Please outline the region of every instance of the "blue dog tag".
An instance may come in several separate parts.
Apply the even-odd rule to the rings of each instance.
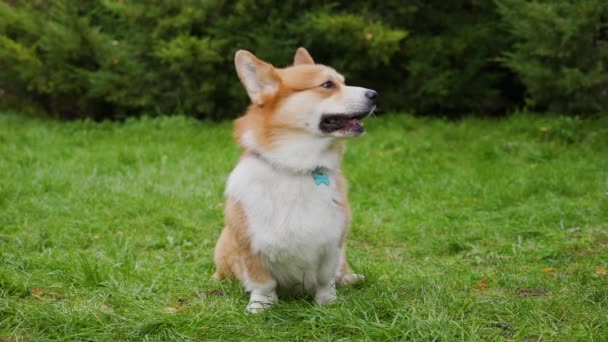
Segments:
[[[316,185],[324,184],[328,186],[330,185],[330,180],[328,175],[321,170],[321,168],[317,168],[311,172]]]

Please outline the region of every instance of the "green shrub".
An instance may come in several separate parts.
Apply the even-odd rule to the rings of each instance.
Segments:
[[[450,1],[423,1],[412,15],[411,28],[411,37],[405,44],[403,54],[408,77],[404,82],[403,94],[405,100],[418,112],[439,112],[445,114],[457,112],[498,113],[509,109],[520,100],[521,90],[516,80],[512,79],[512,73],[497,63],[496,58],[500,56],[509,44],[511,38],[500,23],[495,4],[490,1],[470,1],[466,0]]]
[[[516,40],[513,48],[504,54],[503,63],[515,72],[526,86],[527,92],[527,104],[532,108],[557,112],[582,113],[606,111],[608,106],[608,2],[604,0],[556,1],[547,0],[530,2],[521,0],[498,0],[501,14]]]
[[[529,106],[556,111],[586,112],[606,109],[607,6],[602,0],[526,2],[522,0],[470,1],[413,0],[373,2],[358,0],[348,2],[253,0],[175,0],[139,2],[116,0],[13,0],[0,3],[0,108],[24,112],[45,113],[62,118],[118,118],[130,116],[181,113],[192,116],[216,119],[238,116],[246,106],[247,98],[235,74],[232,58],[237,49],[247,49],[278,66],[290,64],[296,47],[306,46],[318,62],[330,65],[344,73],[349,83],[376,89],[380,92],[382,109],[448,115],[473,112],[488,114],[501,113],[522,105],[525,89]]]
[[[0,3],[0,67],[7,72],[0,73],[0,87],[3,91],[2,106],[20,109],[27,103],[56,117],[75,118],[79,117],[114,118],[131,115],[181,112],[190,115],[210,118],[233,117],[239,114],[246,106],[246,97],[235,75],[232,58],[237,49],[250,49],[261,57],[282,66],[290,63],[296,47],[304,43],[321,42],[312,48],[313,54],[334,44],[337,52],[347,52],[325,62],[329,64],[339,59],[339,65],[356,74],[371,72],[380,73],[407,33],[360,15],[339,12],[320,3],[300,1],[288,2],[239,0],[235,2],[180,0],[144,3],[103,0],[87,0],[78,2],[70,1]],[[374,32],[373,41],[366,39],[365,32]],[[336,29],[347,42],[337,46],[340,41]]]
[[[371,61],[355,57],[362,54],[352,47],[352,39],[340,32],[340,19],[335,19],[331,30],[310,42],[315,49],[332,58],[326,58],[345,71],[356,70],[354,80],[381,91],[381,105],[389,110],[412,111],[421,114],[434,114],[449,115],[474,112],[488,114],[508,111],[522,99],[522,88],[511,72],[496,61],[510,44],[511,37],[500,22],[495,4],[491,1],[474,1],[466,0],[444,1],[439,0],[411,1],[363,1],[341,2],[342,9],[356,13],[363,13],[365,17],[408,32],[407,38],[399,40],[398,50],[382,51],[373,44],[376,34],[366,35],[372,39],[372,44],[361,48],[373,48],[385,55],[385,66],[380,69],[369,69]]]

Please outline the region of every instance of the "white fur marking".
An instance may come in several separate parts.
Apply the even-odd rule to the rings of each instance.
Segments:
[[[335,281],[339,262],[338,246],[345,222],[345,214],[335,203],[341,198],[336,186],[335,171],[329,170],[330,186],[318,186],[310,173],[295,173],[275,168],[266,161],[254,156],[243,158],[230,175],[227,186],[226,195],[238,201],[242,206],[246,214],[253,253],[259,253],[282,290],[295,293],[306,292],[314,295],[318,287],[327,286]]]

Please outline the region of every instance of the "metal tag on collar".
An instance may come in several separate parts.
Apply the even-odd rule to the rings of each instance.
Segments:
[[[324,184],[327,186],[331,185],[330,184],[330,180],[328,174],[323,171],[322,168],[318,167],[312,171],[312,175],[316,185],[319,185]]]

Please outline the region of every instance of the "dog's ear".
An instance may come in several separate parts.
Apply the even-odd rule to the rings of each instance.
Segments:
[[[314,64],[315,64],[314,60],[313,59],[309,53],[304,47],[299,47],[295,53],[293,65]]]
[[[263,105],[267,97],[272,96],[278,91],[280,80],[274,68],[271,64],[261,61],[248,51],[242,50],[238,50],[235,56],[235,64],[238,76],[245,87],[248,94],[252,102],[257,105]]]

